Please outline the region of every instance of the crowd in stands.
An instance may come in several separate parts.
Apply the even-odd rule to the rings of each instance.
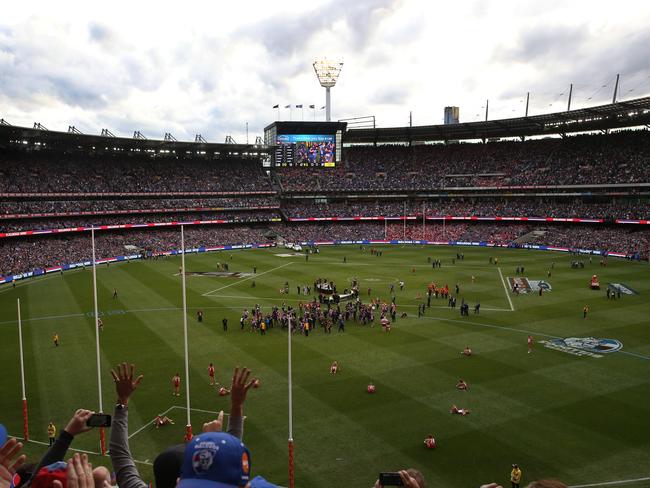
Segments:
[[[90,234],[85,233],[62,236],[40,236],[36,238],[14,238],[0,239],[0,276],[18,273],[90,260],[92,255]],[[163,228],[162,229],[96,232],[96,258],[106,258],[131,254],[124,246],[132,246],[153,254],[182,248],[179,228]],[[263,243],[267,241],[265,228],[253,228],[246,226],[192,226],[185,229],[186,248],[206,247],[231,244]]]
[[[232,244],[269,242],[267,235],[277,235],[292,243],[336,240],[351,241],[362,239],[379,240],[383,239],[475,242],[485,241],[514,246],[517,239],[533,231],[541,231],[538,237],[526,243],[576,249],[590,249],[600,251],[617,252],[647,260],[650,250],[650,230],[643,228],[561,225],[507,224],[454,222],[446,225],[427,223],[425,227],[417,223],[409,223],[405,226],[401,223],[362,222],[358,223],[271,224],[267,227],[233,226],[194,226],[186,228],[186,248]],[[41,236],[30,238],[10,238],[0,239],[0,276],[64,264],[80,262],[90,259],[90,239],[87,233],[62,236]],[[180,248],[180,233],[178,228],[157,228],[159,229],[96,232],[97,257],[111,257],[128,254],[124,246],[129,245],[156,253]]]
[[[647,259],[650,248],[650,231],[644,228],[638,228],[579,225],[561,225],[507,224],[454,222],[444,225],[440,223],[428,223],[423,227],[420,223],[410,222],[405,226],[400,221],[385,225],[381,222],[357,222],[359,223],[270,224],[266,227],[218,225],[192,226],[186,229],[186,247],[192,247],[267,242],[265,235],[278,235],[290,243],[337,240],[350,241],[362,239],[381,240],[385,239],[476,242],[487,241],[505,245],[514,245],[517,239],[535,230],[540,231],[539,236],[527,243],[560,247],[624,253],[628,255]],[[84,261],[90,258],[90,241],[87,233],[62,236],[41,236],[29,238],[10,238],[0,239],[0,276],[53,266]],[[126,254],[124,246],[129,245],[155,253],[180,248],[180,234],[177,228],[160,228],[144,230],[107,231],[96,232],[97,257],[112,257]]]
[[[29,154],[17,152],[5,152],[0,159],[0,194],[25,192],[36,193],[71,192],[75,193],[98,192],[104,193],[117,192],[172,192],[271,191],[271,180],[264,171],[259,159],[228,158],[211,160],[197,159],[157,158],[142,156],[117,155],[91,156],[56,156],[46,152],[42,155],[33,153]]]
[[[233,222],[267,222],[273,219],[279,219],[280,215],[277,211],[269,210],[258,210],[256,211],[207,212],[172,213],[152,214],[131,214],[115,216],[86,216],[62,218],[0,220],[0,232],[9,232],[29,230],[37,230],[58,229],[107,225],[138,224],[173,222],[190,222],[200,220],[225,220]]]
[[[471,216],[490,217],[499,216],[522,217],[596,218],[645,219],[650,217],[650,201],[637,199],[620,199],[605,203],[592,203],[577,199],[569,198],[554,200],[530,197],[506,199],[486,198],[432,201],[354,200],[345,202],[317,203],[312,200],[304,200],[288,203],[283,206],[284,213],[290,218],[376,216],[397,217],[405,215],[412,216],[421,216],[423,212],[428,216]]]
[[[175,211],[183,209],[232,209],[256,207],[279,207],[279,200],[273,197],[261,196],[249,196],[237,198],[197,198],[161,199],[116,199],[94,200],[0,200],[0,218],[4,215],[66,213],[73,215],[80,212],[99,212],[107,214],[115,212],[126,212],[136,210]]]
[[[404,146],[350,147],[344,151],[345,161],[332,169],[312,169],[282,168],[275,170],[284,191],[306,192],[315,190],[334,192],[346,191],[409,190],[423,190],[458,187],[533,186],[629,183],[650,183],[650,130],[601,135],[590,135],[522,141],[508,141],[479,144],[417,145],[410,147]]]

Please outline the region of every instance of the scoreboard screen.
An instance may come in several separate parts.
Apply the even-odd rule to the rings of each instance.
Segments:
[[[298,166],[321,167],[334,167],[336,159],[336,135],[312,134],[278,134],[276,138],[276,144],[274,154],[274,160],[275,166]]]

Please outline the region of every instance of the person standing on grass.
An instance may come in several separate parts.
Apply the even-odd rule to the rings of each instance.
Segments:
[[[527,342],[528,348],[528,352],[529,354],[532,353],[532,350],[534,342],[533,337],[532,335],[528,335]]]
[[[228,320],[225,316],[222,320],[223,331],[226,332],[227,332],[228,328]]]
[[[513,463],[510,477],[511,483],[511,488],[519,488],[522,476],[522,472],[518,465]]]
[[[215,385],[215,369],[213,365],[213,363],[209,363],[208,372],[209,377],[211,386]]]
[[[50,446],[53,445],[56,437],[56,432],[57,430],[55,424],[51,421],[50,421],[47,427],[47,432]]]
[[[59,346],[59,337],[58,333],[54,332],[53,337],[53,342],[56,348],[57,347]]]
[[[114,288],[113,295],[113,299],[117,299],[118,297],[118,292],[116,288]]]
[[[583,308],[583,319],[586,319],[589,311],[589,308],[587,304],[585,304]]]
[[[173,396],[180,396],[180,390],[181,378],[179,373],[177,372],[172,378],[173,392]]]

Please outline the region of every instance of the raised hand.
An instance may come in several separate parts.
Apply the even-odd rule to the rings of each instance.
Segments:
[[[222,409],[218,415],[217,419],[211,421],[203,424],[202,432],[222,432],[224,413]]]
[[[13,476],[20,467],[26,462],[26,455],[19,455],[22,449],[23,445],[14,438],[9,438],[6,442],[0,449],[0,488],[9,488],[11,485]],[[18,455],[17,459],[13,459]]]
[[[411,476],[406,470],[400,470],[399,472],[402,483],[404,487],[413,488],[420,488],[420,486],[416,479]]]
[[[68,423],[64,430],[73,437],[81,433],[86,432],[93,428],[86,425],[86,421],[91,417],[94,412],[84,409],[78,409]]]
[[[75,453],[73,457],[68,462],[66,473],[67,475],[67,488],[94,488],[94,480],[92,470],[92,465],[88,462],[88,458],[87,454],[83,454]],[[53,488],[63,488],[62,484],[58,479],[53,482]]]
[[[144,376],[141,373],[134,381],[135,371],[134,364],[128,365],[125,363],[120,364],[113,370],[111,370],[111,374],[115,383],[118,402],[124,405],[127,405],[130,397],[137,388]]]
[[[254,379],[248,382],[251,372],[248,368],[242,368],[240,371],[238,366],[234,371],[232,380],[231,393],[231,415],[239,416],[243,416],[243,405],[248,391],[252,386],[256,380]]]

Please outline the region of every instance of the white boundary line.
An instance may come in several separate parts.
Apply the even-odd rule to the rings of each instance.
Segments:
[[[619,480],[606,482],[596,483],[577,485],[572,485],[568,488],[585,488],[589,487],[608,486],[624,484],[642,481],[646,481],[650,480],[650,477],[642,477],[642,478],[623,480]]]
[[[130,439],[144,430],[148,427],[153,426],[154,418],[132,433],[127,438]],[[190,408],[190,410],[202,413],[207,413],[217,415],[221,412],[215,411],[207,410],[196,408]],[[171,411],[171,410],[176,409],[186,410],[186,407],[175,405],[173,405],[163,412],[162,411],[161,415],[165,415]],[[224,413],[225,418],[229,416],[228,413]],[[246,416],[242,417],[245,421]]]
[[[141,427],[134,432],[129,435],[128,434],[128,439],[130,439],[148,427],[152,426],[154,421],[155,421],[155,418],[150,421],[146,423]],[[169,411],[173,409],[174,407],[172,406],[160,414],[162,415],[166,415]]]
[[[208,292],[202,294],[202,296],[209,296],[213,293],[247,281],[263,275],[285,267],[295,263],[293,262],[288,262],[283,265],[273,268],[269,270],[243,279]]]
[[[498,267],[498,272],[500,276],[501,281],[503,285],[506,296],[510,305],[511,311],[515,312],[515,309],[509,294],[502,272],[500,267]]]

